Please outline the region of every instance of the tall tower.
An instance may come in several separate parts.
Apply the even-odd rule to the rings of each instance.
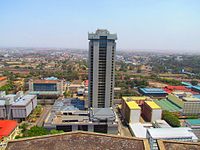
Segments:
[[[111,34],[106,30],[102,30],[98,29],[95,33],[90,33],[88,34],[89,46],[89,96],[88,94],[89,107],[98,108],[107,108],[112,106],[112,103],[114,95],[114,84],[115,66],[115,62],[116,44],[115,40],[117,40],[117,35],[115,34]]]

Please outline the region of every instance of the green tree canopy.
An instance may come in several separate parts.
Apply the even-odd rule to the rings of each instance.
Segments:
[[[163,111],[162,115],[162,119],[164,119],[167,123],[173,127],[180,127],[180,122],[177,116],[168,111]]]

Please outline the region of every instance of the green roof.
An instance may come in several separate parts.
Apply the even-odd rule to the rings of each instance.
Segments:
[[[181,108],[183,108],[184,104],[184,102],[179,98],[174,95],[170,94],[167,96],[167,99],[176,105]]]
[[[177,106],[171,102],[166,99],[163,99],[159,100],[154,100],[154,102],[160,106],[163,110],[166,110],[172,112],[180,112],[181,108]]]

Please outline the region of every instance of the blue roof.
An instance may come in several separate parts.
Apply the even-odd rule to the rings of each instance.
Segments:
[[[188,82],[182,82],[180,83],[186,86],[190,86],[188,87],[192,86],[192,84]]]
[[[186,119],[186,123],[187,122],[192,125],[200,125],[200,119]]]
[[[140,90],[141,90],[145,93],[166,93],[167,95],[167,92],[162,89],[158,88],[140,88]]]
[[[200,91],[200,86],[193,86],[192,88]]]
[[[195,97],[200,99],[200,95],[192,95]]]

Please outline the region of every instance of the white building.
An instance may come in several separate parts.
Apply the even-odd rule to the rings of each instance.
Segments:
[[[193,133],[191,128],[179,127],[181,128],[152,128],[147,130],[147,137],[149,141],[151,149],[152,150],[156,150],[158,149],[157,142],[158,139],[165,140],[173,140],[180,141],[197,142],[198,140],[198,139],[194,133]]]
[[[37,105],[37,96],[35,95],[24,95],[23,92],[19,92],[16,94],[7,94],[9,95],[1,94],[0,97],[0,119],[10,119],[21,120],[25,120],[35,108]]]

